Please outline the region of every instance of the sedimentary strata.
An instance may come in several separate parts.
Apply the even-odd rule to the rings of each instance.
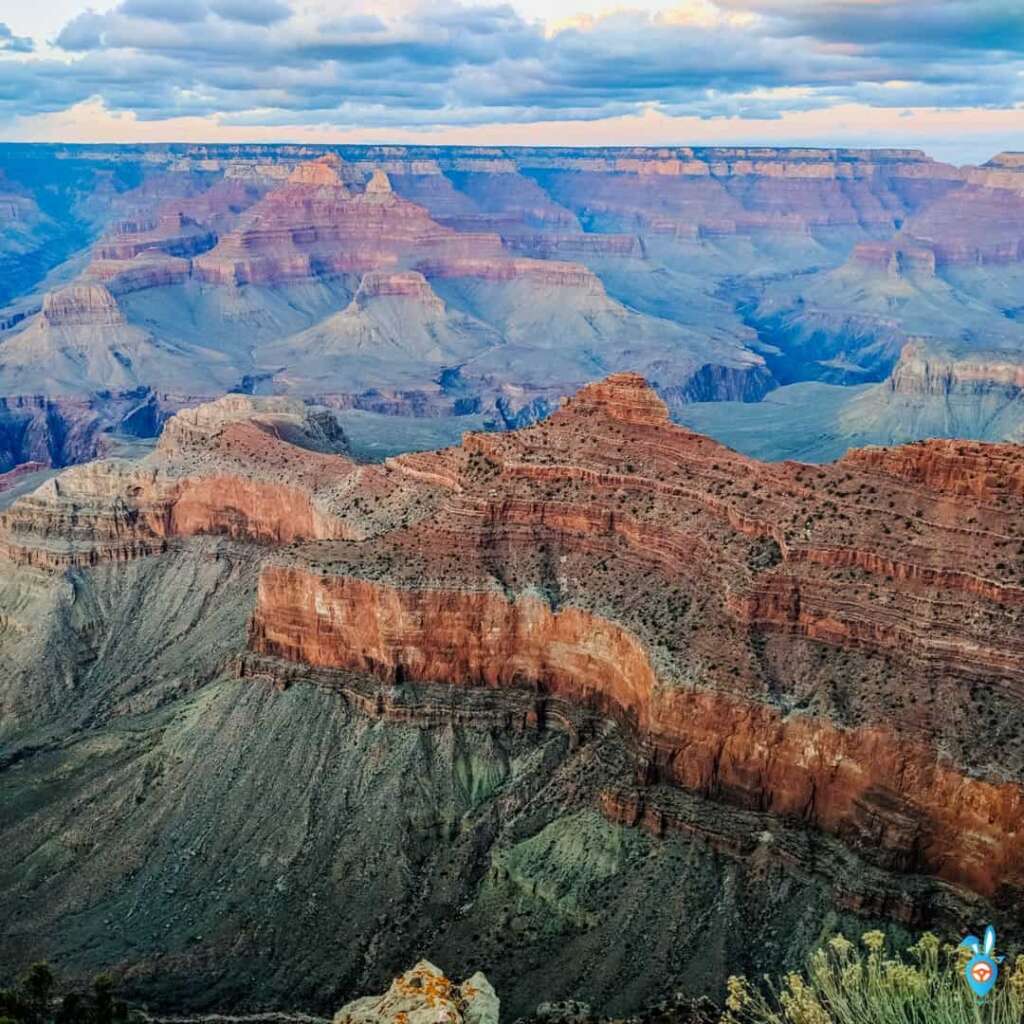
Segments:
[[[1016,446],[945,442],[858,451],[829,466],[758,463],[669,423],[665,406],[640,377],[619,374],[586,388],[547,421],[516,433],[467,435],[460,447],[361,467],[323,443],[330,433],[293,406],[236,398],[173,419],[157,453],[135,466],[103,463],[70,471],[14,505],[0,520],[5,552],[17,561],[53,567],[142,554],[199,533],[220,532],[267,545],[250,627],[252,653],[320,671],[344,670],[396,686],[414,682],[528,695],[534,723],[561,707],[578,707],[614,721],[635,754],[634,784],[674,788],[829,833],[881,871],[934,877],[997,902],[1015,904],[1024,879],[1016,828],[1024,803],[1024,749],[1018,734],[1024,700],[1024,527],[1024,459]],[[612,800],[615,820],[647,820]],[[976,742],[979,723],[992,734],[982,749]]]

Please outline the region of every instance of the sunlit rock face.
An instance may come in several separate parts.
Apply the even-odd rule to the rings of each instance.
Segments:
[[[386,993],[380,996],[366,996],[342,1007],[333,1017],[334,1024],[435,1024],[441,1016],[452,1024],[499,1024],[500,1000],[485,976],[479,972],[459,984],[448,979],[441,970],[428,961],[422,961],[395,979]]]
[[[39,836],[88,834],[74,857],[46,848],[47,893],[18,870],[0,870],[0,906],[18,909],[0,943],[5,963],[37,958],[51,939],[75,971],[116,965],[132,992],[169,1005],[340,1005],[365,992],[383,992],[418,950],[428,949],[458,978],[483,962],[516,1014],[547,998],[580,998],[627,1013],[660,991],[717,992],[730,971],[779,968],[817,942],[824,913],[845,929],[947,927],[980,915],[1013,935],[1024,866],[1015,837],[1024,793],[1021,517],[1024,465],[1017,445],[951,441],[860,449],[829,465],[757,462],[671,423],[667,405],[639,375],[618,373],[582,389],[546,420],[516,432],[467,434],[458,447],[355,463],[331,412],[289,398],[234,395],[176,414],[150,456],[71,467],[0,511],[0,737],[17,767],[1,800],[13,865],[39,849]],[[55,924],[72,904],[83,931],[93,935],[143,890],[148,916],[82,952]],[[360,301],[433,302],[420,276],[371,277]],[[583,979],[565,974],[582,953],[621,964]],[[251,985],[233,980],[244,963],[281,964]],[[328,940],[343,916],[351,939],[342,950]],[[724,926],[733,937],[709,960],[708,943]],[[299,991],[282,980],[295,963],[305,963]],[[349,979],[336,995],[323,985],[342,968]]]
[[[467,435],[461,447],[360,467],[336,451],[342,440],[327,416],[293,402],[233,396],[172,419],[156,452],[139,464],[99,463],[68,472],[17,503],[0,519],[8,558],[32,566],[80,565],[163,550],[171,539],[214,533],[271,545],[259,579],[250,633],[252,651],[313,667],[376,675],[391,684],[411,681],[534,693],[537,700],[595,709],[617,721],[653,781],[803,822],[836,835],[885,869],[933,875],[990,897],[1022,882],[1013,829],[1024,791],[1012,773],[977,771],[970,726],[980,686],[990,695],[981,715],[997,729],[1016,721],[1024,654],[1016,623],[1024,595],[1015,538],[1024,488],[1024,460],[1016,446],[953,442],[856,451],[832,466],[762,465],[671,424],[665,405],[640,377],[619,374],[586,388],[543,424],[508,435]],[[420,284],[412,279],[378,286],[403,292]]]
[[[972,778],[934,743],[944,728],[928,679],[937,677],[966,699],[971,680],[1015,678],[1024,667],[1018,641],[993,642],[996,619],[1011,631],[1024,595],[1019,578],[998,552],[1012,540],[1020,495],[1021,457],[1015,447],[934,443],[904,449],[857,452],[823,471],[792,464],[771,470],[670,425],[663,404],[635,378],[619,377],[587,389],[545,424],[509,437],[469,437],[460,451],[394,460],[390,469],[452,491],[436,518],[372,543],[362,570],[350,554],[323,546],[262,573],[252,634],[256,650],[312,665],[375,672],[389,680],[416,679],[499,688],[533,685],[542,696],[597,706],[624,723],[644,751],[654,779],[809,821],[863,845],[872,834],[873,856],[892,867],[929,872],[993,895],[1000,886],[1020,884],[1011,823],[1023,794],[1018,785]],[[820,689],[838,661],[854,657],[861,682],[845,684],[843,699]],[[784,706],[801,699],[818,707],[816,714],[791,716]],[[980,525],[961,533],[962,517]]]

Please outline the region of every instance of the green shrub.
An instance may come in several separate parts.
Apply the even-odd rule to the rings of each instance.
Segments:
[[[952,946],[942,946],[934,935],[926,933],[905,955],[886,956],[884,933],[875,931],[862,935],[863,951],[839,934],[811,955],[804,973],[790,973],[780,985],[767,980],[764,987],[754,987],[744,978],[730,977],[722,1024],[1020,1024],[1024,1018],[1024,955],[1002,965],[998,983],[986,1000],[980,1005],[964,979],[963,966],[972,954]]]

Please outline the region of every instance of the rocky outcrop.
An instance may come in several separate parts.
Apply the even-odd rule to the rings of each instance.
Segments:
[[[372,272],[364,275],[352,300],[353,304],[358,307],[364,307],[375,299],[382,297],[397,297],[413,299],[425,304],[433,310],[438,312],[443,308],[443,304],[422,274],[416,271],[392,272],[394,273]]]
[[[292,400],[230,395],[214,403],[180,412],[167,423],[156,452],[137,463],[117,459],[87,463],[48,483],[9,510],[0,529],[8,556],[14,561],[52,569],[128,558],[163,549],[170,538],[209,532],[285,544],[301,538],[358,536],[362,528],[323,515],[320,506],[327,496],[344,490],[361,471],[343,455],[345,438],[332,414]]]
[[[125,322],[116,300],[107,288],[99,284],[73,284],[45,296],[42,308],[42,317],[46,324],[53,327],[76,326],[116,326]]]
[[[635,757],[635,782],[680,788],[726,804],[762,811],[829,833],[883,872],[930,875],[998,901],[1024,889],[1014,824],[1024,807],[1024,750],[1010,738],[1024,710],[1024,639],[1018,621],[1024,598],[1018,527],[1024,493],[1024,458],[1015,447],[931,442],[891,451],[868,449],[828,466],[759,464],[670,423],[665,405],[641,378],[623,373],[584,389],[548,420],[513,434],[467,435],[459,449],[399,457],[371,468],[274,440],[298,411],[235,398],[172,420],[156,458],[137,469],[92,467],[66,474],[13,506],[0,521],[9,557],[38,564],[65,564],[40,554],[59,536],[76,558],[126,557],[175,537],[214,531],[274,544],[307,540],[275,554],[261,574],[249,636],[254,653],[316,668],[376,676],[388,687],[414,682],[532,695],[535,722],[577,706],[614,721]],[[978,718],[1004,738],[982,750],[975,743]]]
[[[201,280],[223,284],[269,283],[350,272],[358,273],[387,268],[432,256],[501,253],[500,240],[495,236],[459,234],[434,222],[424,209],[393,194],[385,176],[374,178],[369,189],[353,195],[340,179],[335,167],[323,161],[297,168],[287,182],[251,209],[235,231],[221,239],[214,249],[194,260],[194,272]]]
[[[851,451],[841,460],[842,464],[863,471],[880,474],[916,487],[923,487],[932,492],[1002,505],[1011,501],[1024,499],[1024,466],[1019,445],[985,444],[967,441],[948,440],[893,447],[872,447]]]
[[[998,154],[989,160],[985,166],[993,168],[1024,172],[1024,152],[1020,152],[1006,151]]]
[[[365,192],[370,195],[389,195],[393,193],[392,185],[386,172],[380,168],[375,168],[370,180],[366,186]]]
[[[935,397],[962,396],[998,393],[1008,399],[1019,398],[1024,392],[1024,361],[1007,353],[992,352],[960,357],[944,354],[929,347],[927,341],[911,340],[902,351],[900,359],[889,378],[889,387],[893,393],[908,396]]]
[[[211,403],[183,410],[168,423],[161,437],[159,449],[167,458],[180,460],[189,450],[195,450],[201,455],[213,455],[226,428],[239,423],[259,426],[275,438],[305,450],[324,452],[342,452],[345,448],[345,436],[334,417],[325,410],[307,406],[296,399],[257,397],[239,394],[231,394]]]
[[[145,252],[162,252],[169,256],[188,257],[212,247],[216,240],[216,236],[179,211],[163,213],[153,224],[142,224],[134,222],[123,222],[110,234],[99,242],[94,249],[95,257],[100,260],[130,260]]]
[[[333,1024],[499,1024],[500,1001],[486,977],[479,971],[460,984],[450,981],[441,970],[425,959],[394,980],[385,995],[364,997],[346,1005],[334,1015]]]
[[[860,394],[846,405],[839,418],[840,428],[851,434],[883,444],[922,436],[1009,441],[1024,439],[1024,363],[1015,351],[1002,349],[963,351],[941,338],[913,336],[904,346],[894,368],[886,381]]]
[[[155,452],[138,462],[110,458],[76,467],[13,505],[0,519],[0,546],[13,562],[51,569],[118,561],[165,549],[169,540],[209,533],[279,545],[307,539],[360,539],[427,516],[438,500],[432,488],[410,483],[410,476],[355,463],[345,456],[346,440],[331,412],[293,400],[230,395],[215,402],[181,411],[167,422]]]
[[[189,260],[154,252],[145,251],[129,260],[94,259],[88,267],[86,278],[100,281],[115,295],[121,295],[150,288],[169,286],[184,283],[191,274],[191,264]]]
[[[308,163],[299,164],[291,173],[288,178],[288,184],[309,186],[313,188],[325,188],[333,190],[345,189],[340,176],[341,159],[334,155],[329,155]]]
[[[891,277],[897,278],[909,275],[922,275],[928,277],[934,277],[936,269],[936,256],[934,250],[927,246],[910,244],[898,240],[883,242],[863,242],[855,245],[851,258],[853,262],[877,270],[883,270]]]

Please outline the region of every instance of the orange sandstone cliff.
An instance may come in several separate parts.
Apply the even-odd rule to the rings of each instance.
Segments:
[[[241,674],[352,688],[351,679],[369,680],[357,701],[371,713],[396,713],[394,693],[406,686],[446,684],[449,702],[474,691],[509,696],[526,726],[577,729],[577,710],[610,722],[635,756],[633,774],[601,802],[607,816],[657,830],[693,826],[658,809],[660,794],[684,791],[837,838],[874,870],[930,876],[1005,907],[1019,908],[1024,881],[1019,825],[1024,805],[1024,451],[1015,446],[943,441],[855,451],[832,465],[761,464],[670,423],[664,405],[640,377],[621,373],[584,389],[550,419],[516,433],[466,435],[458,448],[394,458],[379,466],[358,466],[327,443],[329,429],[294,405],[260,408],[260,400],[232,398],[173,419],[157,453],[133,467],[106,463],[69,471],[0,516],[0,541],[9,558],[55,567],[153,551],[200,532],[221,532],[263,543],[264,560]],[[886,913],[916,921],[919,908],[886,906]]]

